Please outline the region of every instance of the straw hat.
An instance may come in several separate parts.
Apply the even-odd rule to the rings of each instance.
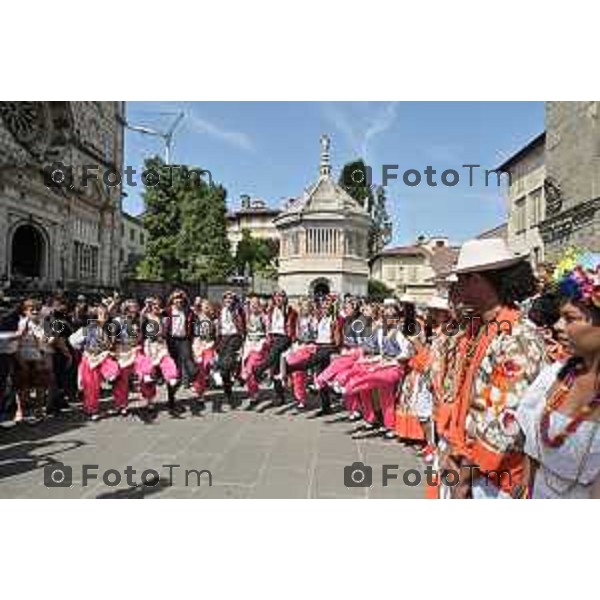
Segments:
[[[449,307],[448,301],[446,298],[439,296],[433,296],[429,301],[427,305],[429,309],[445,310],[448,311]]]
[[[455,274],[495,270],[508,267],[517,263],[523,260],[525,256],[517,254],[509,249],[505,241],[501,238],[490,238],[486,239],[476,239],[465,242],[461,247],[457,263],[454,272]]]

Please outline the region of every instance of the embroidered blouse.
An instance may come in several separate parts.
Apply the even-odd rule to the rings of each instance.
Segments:
[[[563,364],[555,363],[544,368],[524,396],[517,410],[517,419],[525,438],[524,451],[539,464],[534,480],[532,498],[556,498],[583,499],[590,497],[591,487],[600,476],[600,422],[584,421],[575,432],[560,447],[554,448],[544,445],[541,438],[540,424],[545,404],[550,391]],[[550,436],[563,431],[570,418],[556,411],[550,417]]]

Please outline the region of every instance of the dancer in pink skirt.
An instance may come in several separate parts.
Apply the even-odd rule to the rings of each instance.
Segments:
[[[212,304],[206,299],[196,297],[192,309],[193,329],[192,354],[196,367],[196,372],[191,386],[196,395],[195,400],[195,411],[205,410],[204,395],[208,387],[211,370],[217,358],[216,350],[217,322]]]
[[[375,304],[365,303],[359,307],[359,312],[346,317],[344,324],[344,345],[339,356],[333,357],[329,366],[314,379],[317,390],[329,385],[335,391],[339,392],[350,376],[361,370],[366,364],[372,362],[367,358],[377,350],[376,333],[380,326],[379,309]],[[356,401],[355,395],[348,395],[345,407],[350,412],[349,421],[360,420],[361,414],[359,405]]]
[[[377,354],[364,360],[347,376],[343,389],[345,402],[349,405],[357,404],[361,406],[366,430],[371,430],[377,427],[378,421],[377,410],[381,412],[382,425],[380,431],[386,439],[395,439],[395,411],[397,391],[406,369],[406,363],[415,352],[411,343],[401,332],[401,313],[395,299],[387,299],[384,304],[384,313],[382,326],[377,329],[376,336]]]
[[[309,357],[299,361],[287,361],[287,373],[299,373],[298,390],[306,387],[308,372],[313,371],[316,376],[329,366],[332,357],[338,355],[343,344],[343,319],[337,312],[337,298],[334,294],[330,294],[324,298],[318,319],[315,343],[316,349],[311,349]],[[329,389],[325,387],[319,390],[321,408],[316,416],[324,416],[333,412]],[[300,402],[297,406],[297,410],[303,410],[305,406],[304,402]]]
[[[82,357],[79,365],[78,374],[79,389],[83,391],[83,412],[94,421],[99,418],[99,409],[101,386],[103,381],[114,382],[119,374],[119,367],[117,361],[111,356],[114,340],[109,334],[107,325],[109,318],[108,309],[102,303],[96,307],[96,321],[91,320],[68,338],[72,347],[82,352]],[[123,408],[116,404],[117,409]]]
[[[174,359],[170,356],[163,319],[163,309],[161,301],[157,298],[151,298],[147,305],[142,325],[143,345],[143,352],[137,355],[135,369],[140,381],[140,391],[150,411],[154,416],[154,402],[157,392],[157,380],[161,374],[166,384],[168,397],[174,400],[175,390],[178,383],[178,371]]]
[[[113,320],[113,325],[117,328],[115,339],[113,355],[119,366],[119,373],[113,387],[113,394],[121,415],[127,415],[130,389],[130,378],[134,371],[137,357],[142,351],[142,336],[138,301],[130,299],[123,303],[123,315]]]
[[[257,397],[259,390],[259,383],[256,377],[256,371],[259,365],[265,360],[269,347],[267,341],[267,332],[268,322],[267,317],[261,305],[260,300],[257,296],[250,296],[247,309],[246,322],[246,336],[242,351],[242,362],[241,377],[245,383],[249,399],[248,410],[255,408],[258,403]]]
[[[317,320],[315,309],[313,304],[307,297],[300,301],[298,308],[298,314],[296,338],[289,351],[282,355],[281,377],[285,382],[288,366],[298,365],[306,361],[316,352]],[[301,411],[305,408],[307,398],[306,373],[302,371],[293,371],[290,376],[293,397],[297,404],[297,409]]]

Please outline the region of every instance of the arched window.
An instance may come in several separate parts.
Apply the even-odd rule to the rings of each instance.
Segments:
[[[13,234],[12,243],[12,263],[11,268],[13,276],[18,277],[41,277],[43,273],[46,252],[47,250],[45,241],[42,235],[38,229],[32,225],[28,224],[23,224],[18,227]]]
[[[295,231],[291,233],[291,254],[294,255],[299,255],[300,253],[299,232]]]

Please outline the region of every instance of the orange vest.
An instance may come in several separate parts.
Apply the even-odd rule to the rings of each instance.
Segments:
[[[509,331],[520,316],[519,311],[509,308],[502,308],[494,319],[502,326],[489,328],[482,323],[477,331],[468,331],[465,337],[460,343],[460,366],[457,372],[459,380],[451,410],[448,438],[454,455],[466,457],[470,462],[478,466],[483,473],[490,471],[509,471],[512,477],[504,476],[499,482],[497,475],[493,473],[488,477],[496,486],[507,492],[511,492],[509,482],[513,487],[523,481],[524,455],[520,453],[498,453],[485,446],[477,439],[467,439],[465,429],[475,377],[491,343],[502,329]]]

